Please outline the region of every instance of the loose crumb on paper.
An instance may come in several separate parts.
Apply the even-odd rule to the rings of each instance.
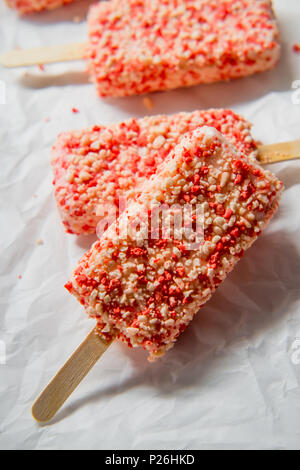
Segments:
[[[300,44],[294,44],[293,47],[293,51],[297,53],[300,53]]]
[[[154,108],[154,104],[152,100],[148,97],[144,97],[146,98],[143,98],[143,103],[145,107],[149,110],[152,110]]]
[[[43,245],[44,244],[43,240],[39,238],[39,239],[36,240],[36,244],[39,245]]]

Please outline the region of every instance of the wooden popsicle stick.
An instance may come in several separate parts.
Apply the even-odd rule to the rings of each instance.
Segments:
[[[262,164],[268,164],[286,161],[297,159],[300,159],[300,140],[295,141],[269,145],[263,145],[258,148],[259,151],[258,156],[258,161]]]
[[[32,408],[32,416],[39,422],[44,423],[51,420],[67,399],[97,362],[113,341],[107,342],[101,339],[94,328],[86,338],[45,389],[35,402]]]
[[[22,67],[60,62],[80,60],[84,58],[85,52],[87,45],[86,43],[74,43],[72,44],[60,45],[37,48],[29,49],[19,49],[13,50],[1,56],[0,61],[1,65],[10,68]]]

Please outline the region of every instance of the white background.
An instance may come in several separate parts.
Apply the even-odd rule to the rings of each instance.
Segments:
[[[300,161],[276,165],[271,168],[283,181],[286,187],[279,212],[269,227],[182,336],[173,350],[157,363],[149,364],[143,351],[127,349],[123,344],[114,344],[84,381],[50,425],[41,427],[33,421],[29,410],[35,398],[93,326],[78,304],[63,287],[78,259],[90,245],[92,238],[78,238],[65,234],[57,214],[51,186],[50,149],[59,132],[98,123],[109,123],[149,113],[144,107],[141,97],[101,100],[84,74],[85,63],[79,62],[45,67],[44,73],[36,67],[25,70],[0,70],[0,79],[6,83],[6,104],[0,105],[0,231],[0,341],[5,342],[7,351],[6,365],[0,365],[0,449],[212,449],[217,448],[300,449],[300,363],[296,340],[300,338],[300,218],[299,211],[300,189]],[[155,107],[152,113],[168,113],[213,107],[230,107],[253,122],[255,137],[267,143],[300,139],[300,103],[291,87],[294,80],[300,80],[300,55],[292,52],[292,45],[300,40],[300,0],[274,0],[282,34],[283,49],[281,62],[274,71],[234,82],[152,95]],[[20,19],[0,1],[0,53],[15,48],[84,41],[86,37],[86,23],[75,24],[71,19],[78,15],[84,16],[88,2],[81,0],[76,4],[53,12]],[[72,114],[72,107],[78,108],[80,113]]]

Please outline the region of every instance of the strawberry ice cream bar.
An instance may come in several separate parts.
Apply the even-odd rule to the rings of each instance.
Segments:
[[[133,119],[117,124],[106,126],[96,126],[86,130],[70,132],[61,134],[53,148],[52,155],[52,161],[54,176],[55,195],[60,214],[67,232],[78,234],[86,234],[95,233],[97,225],[101,218],[103,209],[119,211],[119,199],[124,198],[129,201],[139,187],[143,189],[144,182],[155,172],[157,167],[167,156],[185,132],[191,131],[200,126],[206,125],[216,128],[229,138],[242,154],[248,154],[255,153],[256,147],[250,133],[251,125],[241,117],[228,110],[209,110],[190,113],[181,113],[169,116],[156,116],[139,119]]]
[[[202,127],[186,135],[145,185],[143,192],[93,246],[81,260],[66,288],[77,297],[90,316],[97,319],[98,332],[104,338],[109,339],[118,336],[131,347],[143,346],[149,353],[149,361],[155,360],[173,346],[180,333],[184,331],[197,311],[208,301],[215,290],[259,235],[271,218],[277,208],[282,185],[275,176],[247,160],[214,128]],[[192,232],[181,228],[196,226],[200,207],[202,208],[201,239],[196,240],[200,232],[196,229]],[[153,225],[159,208],[164,208],[164,225]],[[190,210],[183,224],[175,224],[176,216],[186,213],[187,206]]]
[[[268,70],[275,66],[279,58],[280,50],[278,28],[270,0],[144,0],[112,0],[93,6],[90,10],[88,19],[89,31],[89,44],[87,55],[91,76],[96,84],[99,95],[105,97],[111,96],[118,97],[207,83],[233,79]]]
[[[69,3],[73,2],[75,0],[6,0],[7,5],[11,8],[18,10],[19,13],[23,15],[28,13],[37,12],[44,10],[50,10],[55,9]]]

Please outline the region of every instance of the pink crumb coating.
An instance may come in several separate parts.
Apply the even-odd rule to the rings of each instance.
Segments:
[[[76,0],[6,0],[6,4],[11,8],[16,9],[21,14],[25,14],[34,12],[38,12],[44,10],[51,10],[60,7],[65,4],[71,3]]]
[[[111,96],[118,97],[169,89],[242,77],[270,69],[277,64],[280,54],[279,31],[270,0],[111,0],[92,7],[88,16],[89,42],[87,51],[88,67],[99,94],[104,97]]]
[[[213,110],[197,111],[190,113],[181,113],[169,116],[161,115],[139,119],[131,119],[127,121],[107,126],[96,126],[92,128],[79,131],[67,132],[60,134],[52,150],[52,163],[54,174],[55,197],[62,220],[67,232],[78,234],[86,234],[95,233],[97,225],[102,217],[98,209],[108,205],[117,208],[119,197],[124,197],[128,200],[134,196],[136,190],[156,171],[157,165],[163,161],[178,142],[182,134],[204,125],[214,127],[228,137],[241,153],[248,155],[256,151],[256,145],[250,133],[251,124],[241,117],[229,110]]]
[[[185,329],[197,311],[208,301],[215,290],[238,261],[257,238],[276,211],[283,184],[271,173],[262,169],[251,161],[241,157],[241,153],[214,128],[203,127],[185,135],[158,170],[144,186],[144,191],[92,247],[81,259],[70,280],[65,287],[77,297],[89,315],[97,320],[98,333],[106,340],[118,336],[131,347],[143,346],[149,353],[149,361],[155,360],[171,348],[178,337]],[[151,236],[147,223],[151,219],[157,203],[183,211],[187,201],[193,209],[190,214],[191,220],[195,220],[197,207],[203,206],[203,233],[202,244],[196,249],[189,249],[190,235],[184,232],[181,240],[173,233],[167,237],[162,229],[157,237]],[[123,231],[126,224],[139,226],[138,232]],[[171,210],[168,214],[171,226],[174,220]]]

